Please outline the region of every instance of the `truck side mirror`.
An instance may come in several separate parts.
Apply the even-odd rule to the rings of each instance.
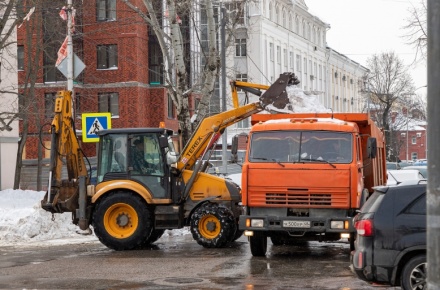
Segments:
[[[376,138],[372,137],[369,137],[367,141],[367,152],[368,158],[375,158],[377,153],[377,142]]]

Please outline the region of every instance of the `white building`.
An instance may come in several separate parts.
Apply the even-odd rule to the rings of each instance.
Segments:
[[[18,111],[17,82],[17,56],[16,33],[14,32],[6,43],[12,43],[5,48],[0,50],[0,59],[1,63],[0,68],[0,151],[0,190],[11,188],[13,187],[16,164],[16,160],[19,134],[18,120],[12,121],[11,123],[11,118]],[[4,14],[0,9],[0,15]],[[3,40],[3,35],[0,36]]]
[[[263,84],[270,84],[278,78],[282,72],[294,72],[300,81],[299,85],[305,91],[319,96],[319,101],[327,108],[331,109],[335,112],[358,112],[362,110],[364,97],[361,93],[363,82],[363,77],[367,71],[365,67],[332,49],[327,45],[326,34],[330,26],[314,15],[310,14],[304,0],[260,0],[247,4],[244,15],[243,25],[235,31],[235,47],[228,49],[228,78]],[[249,128],[249,122],[243,122],[228,129],[228,135],[234,135]],[[249,101],[257,101],[256,97]]]

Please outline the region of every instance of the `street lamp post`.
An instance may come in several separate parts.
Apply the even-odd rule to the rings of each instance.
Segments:
[[[406,162],[410,161],[409,160],[408,158],[409,142],[409,134],[408,125],[409,121],[408,114],[408,110],[407,108],[406,115],[406,124],[407,122],[406,131]]]

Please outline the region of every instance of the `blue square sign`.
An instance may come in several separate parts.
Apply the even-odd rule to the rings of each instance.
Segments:
[[[82,116],[82,138],[83,142],[98,142],[99,138],[97,134],[100,130],[109,129],[111,128],[111,113],[83,113]]]

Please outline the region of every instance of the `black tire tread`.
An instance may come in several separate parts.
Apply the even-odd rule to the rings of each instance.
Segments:
[[[195,210],[191,217],[190,223],[190,227],[193,238],[197,241],[197,243],[207,248],[219,248],[223,247],[230,242],[234,240],[236,231],[237,231],[236,221],[231,211],[227,207],[213,203],[207,202]],[[203,216],[209,214],[213,215],[220,221],[221,227],[220,234],[216,237],[212,239],[208,239],[201,234],[198,228],[198,224],[200,220]]]
[[[152,231],[153,223],[152,212],[144,200],[135,193],[127,191],[116,191],[100,199],[95,206],[93,213],[93,218],[92,222],[95,234],[102,243],[109,248],[118,251],[135,249],[141,247],[150,236]],[[135,233],[131,237],[124,239],[118,239],[111,236],[106,230],[103,223],[103,218],[106,211],[109,207],[115,203],[119,203],[120,202],[131,205],[137,212],[139,220],[139,226]]]

